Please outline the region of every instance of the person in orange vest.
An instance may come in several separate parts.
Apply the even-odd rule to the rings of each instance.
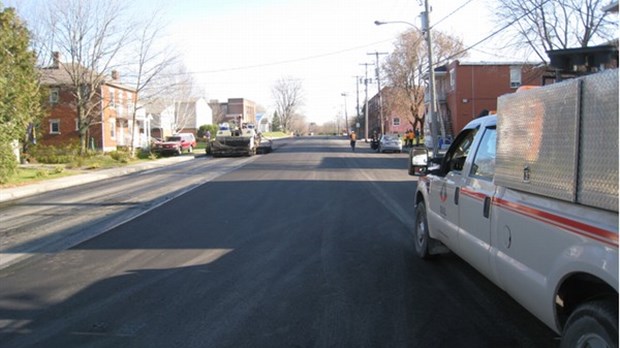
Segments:
[[[350,144],[353,152],[354,150],[355,152],[356,138],[356,134],[353,130],[350,135]]]

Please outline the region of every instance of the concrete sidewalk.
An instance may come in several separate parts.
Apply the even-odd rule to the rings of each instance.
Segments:
[[[14,200],[42,193],[97,181],[141,171],[157,168],[173,164],[204,157],[204,153],[193,156],[177,156],[164,158],[116,168],[103,169],[81,174],[73,175],[55,179],[45,180],[38,182],[15,187],[0,189],[0,203]]]

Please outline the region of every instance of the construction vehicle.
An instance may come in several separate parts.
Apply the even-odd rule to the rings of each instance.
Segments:
[[[505,291],[534,315],[562,337],[561,347],[618,347],[618,160],[618,70],[614,69],[576,79],[502,96],[498,100],[497,114],[476,119],[470,122],[456,138],[443,158],[430,159],[425,148],[412,149],[411,173],[420,177],[414,200],[415,223],[412,232],[416,253],[423,259],[450,249]]]
[[[260,138],[257,134],[254,125],[250,123],[242,123],[240,127],[231,128],[230,124],[226,122],[219,125],[219,129],[214,140],[210,143],[211,153],[214,157],[235,156],[251,156],[256,154],[258,144],[260,143]]]

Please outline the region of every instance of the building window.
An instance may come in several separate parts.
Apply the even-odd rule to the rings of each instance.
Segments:
[[[60,120],[58,119],[52,119],[49,121],[50,127],[50,134],[60,134]]]
[[[114,91],[112,90],[110,90],[109,93],[110,106],[113,107],[115,106],[115,98]]]
[[[117,109],[117,114],[120,116],[124,115],[123,114],[123,106],[124,102],[123,100],[123,96],[122,92],[120,93],[119,93]]]
[[[49,100],[51,104],[57,104],[59,101],[59,88],[51,88],[50,93]]]
[[[115,139],[116,135],[116,121],[115,119],[111,119],[109,120],[110,132],[110,137],[113,139]]]
[[[455,89],[456,81],[456,69],[452,68],[453,69],[450,69],[449,73],[450,89],[453,90]]]
[[[510,69],[510,87],[512,88],[516,88],[520,87],[522,82],[521,71],[521,67],[519,66],[511,66]]]
[[[398,117],[392,119],[392,125],[395,126],[400,126],[400,118],[396,118]]]
[[[78,131],[79,131],[79,119],[77,118],[73,119],[75,120],[75,130]]]

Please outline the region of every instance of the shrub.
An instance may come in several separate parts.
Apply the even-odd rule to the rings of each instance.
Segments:
[[[197,131],[197,137],[198,139],[202,139],[204,138],[207,131],[208,130],[211,134],[211,138],[213,139],[217,133],[217,132],[219,128],[217,125],[210,124],[212,125],[201,125]]]
[[[129,163],[131,159],[131,154],[128,150],[120,149],[119,150],[113,151],[109,153],[109,156],[116,161],[120,162],[121,163]]]
[[[13,152],[13,147],[9,144],[0,144],[0,183],[4,183],[8,182],[8,179],[16,173],[18,164],[17,165],[17,160]]]
[[[77,157],[81,157],[79,154],[79,144],[71,144],[64,146],[49,146],[39,145],[31,146],[29,152],[30,152],[29,156],[35,159],[39,163],[55,164],[70,163],[74,162]]]

